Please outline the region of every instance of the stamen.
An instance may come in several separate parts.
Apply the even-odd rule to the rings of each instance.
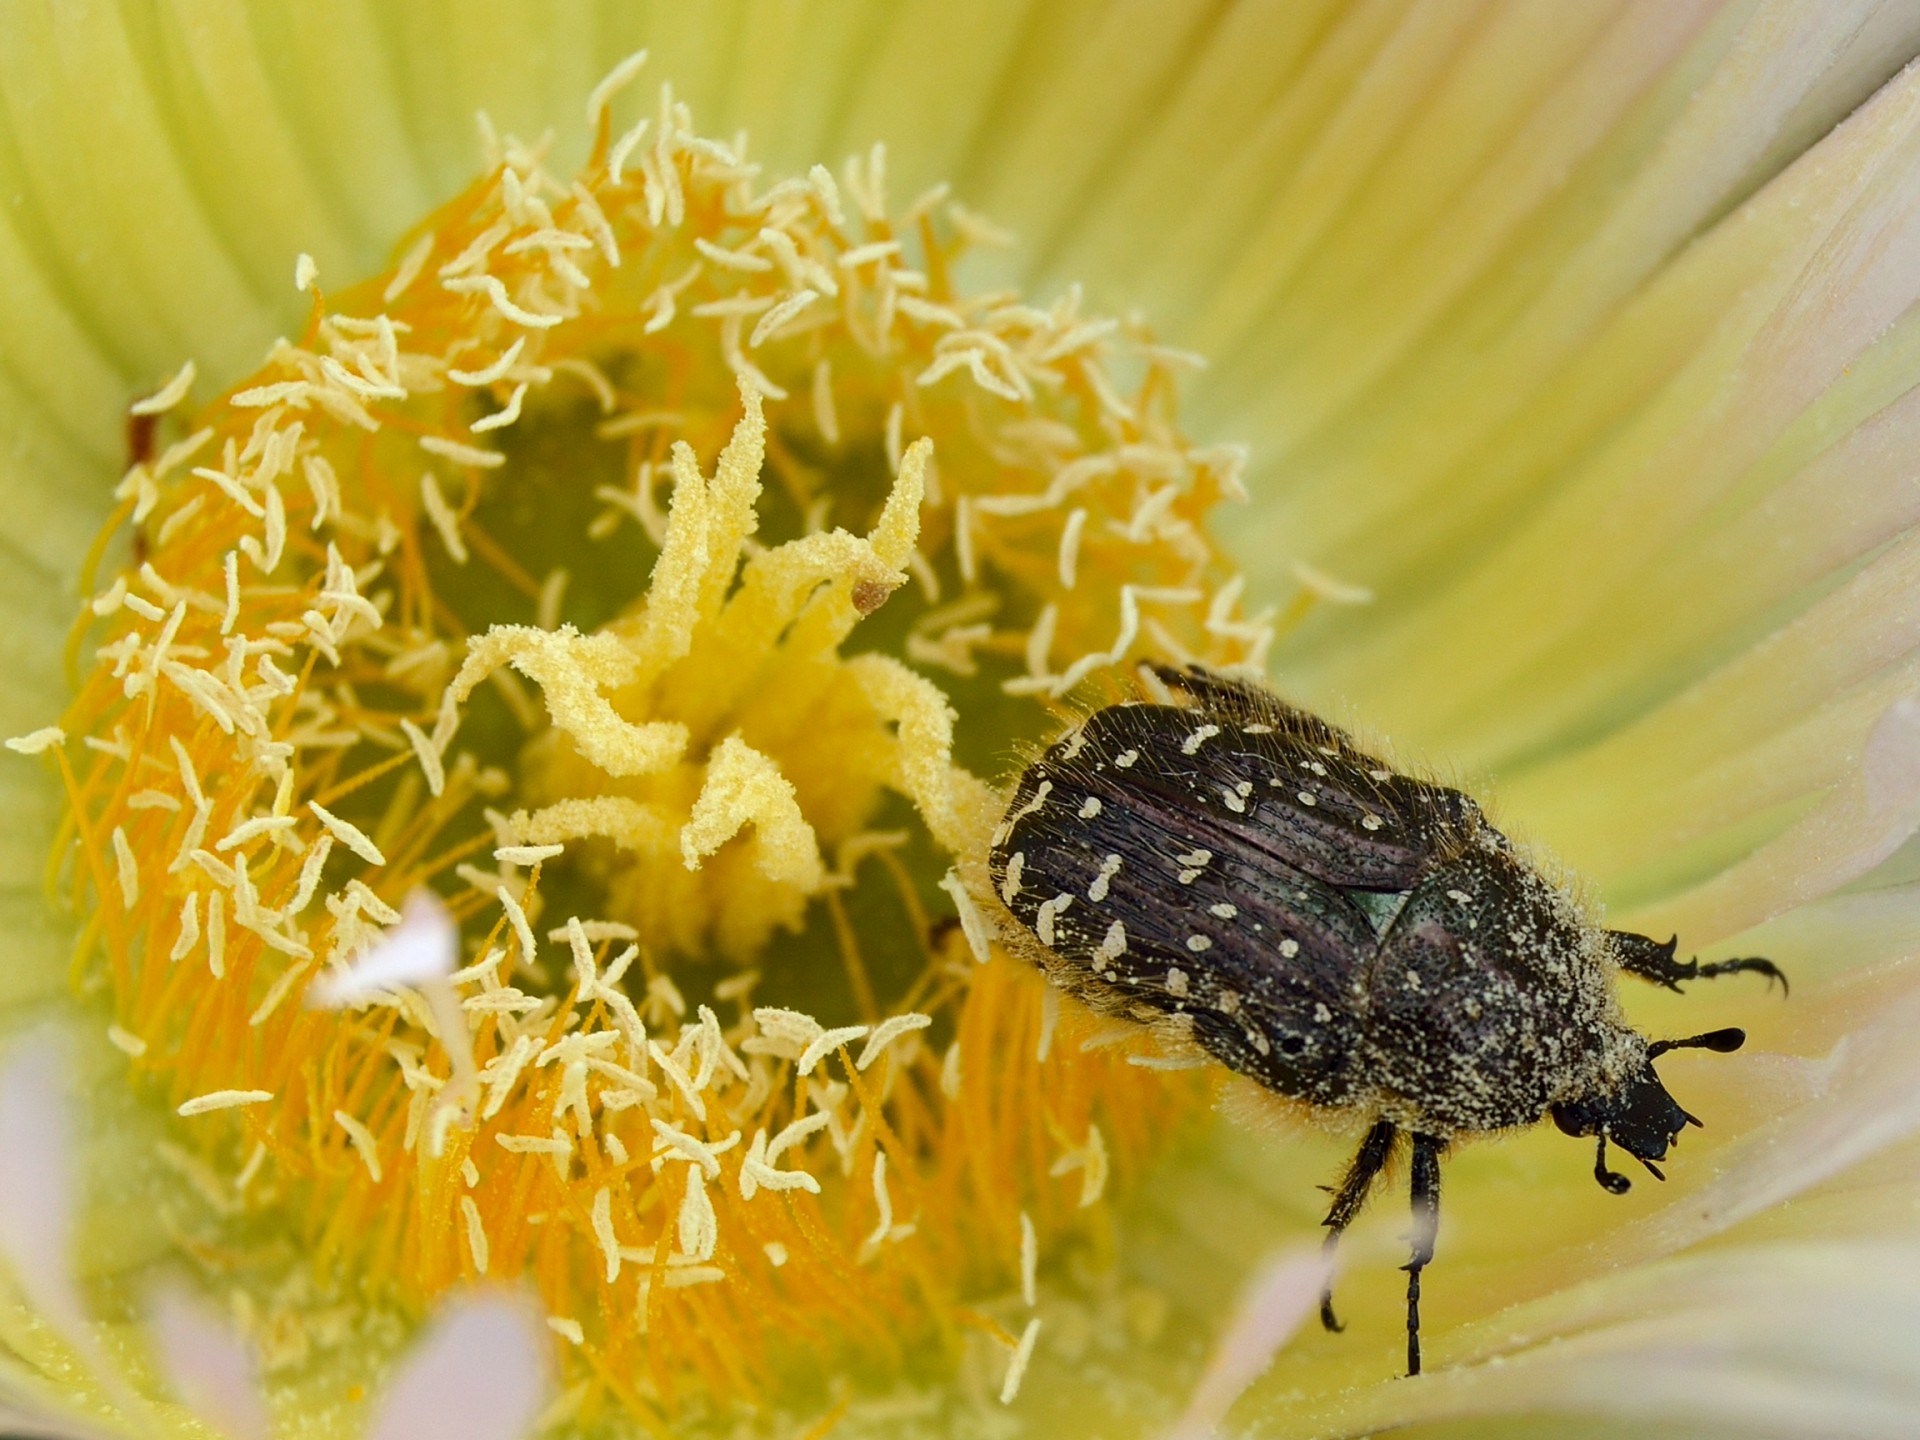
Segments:
[[[751,169],[671,98],[614,140],[609,109],[641,57],[622,63],[588,102],[598,156],[564,184],[499,138],[499,167],[410,235],[392,270],[328,291],[298,340],[124,481],[147,567],[113,578],[83,617],[103,633],[66,724],[8,742],[27,755],[75,746],[70,795],[85,863],[70,867],[73,903],[105,915],[88,939],[87,983],[105,982],[118,1046],[186,1102],[186,1154],[222,1181],[242,1215],[285,1206],[325,1239],[321,1263],[365,1267],[368,1287],[418,1307],[465,1278],[536,1286],[579,1385],[649,1376],[662,1406],[676,1387],[769,1394],[792,1369],[800,1336],[828,1333],[891,1362],[948,1327],[965,1286],[1017,1284],[1035,1302],[1043,1255],[1204,1107],[1205,1081],[1147,1073],[1162,1062],[1128,1044],[1082,1046],[1083,1018],[1000,955],[972,868],[999,798],[955,756],[1015,740],[1001,689],[1031,696],[1029,730],[1053,724],[1046,705],[1159,652],[1257,659],[1273,628],[1242,606],[1200,523],[1237,468],[1186,443],[1171,415],[1172,356],[1137,323],[955,287],[954,262],[996,237],[938,188],[888,220],[884,152],[759,191]],[[425,891],[445,898],[430,965],[401,904]],[[762,970],[816,997],[820,1013],[752,1004]],[[171,419],[194,379],[190,364],[134,411]],[[841,892],[893,885],[878,929]],[[817,987],[810,918],[842,927]],[[1039,1328],[1015,1345],[1004,1394],[1017,1393]],[[1123,390],[1105,367],[1124,356],[1139,381]]]

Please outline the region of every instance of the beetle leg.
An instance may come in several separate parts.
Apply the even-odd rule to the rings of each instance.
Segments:
[[[1594,1175],[1597,1182],[1611,1194],[1618,1195],[1626,1193],[1631,1187],[1631,1182],[1627,1177],[1609,1169],[1606,1163],[1606,1153],[1607,1139],[1604,1132],[1597,1137],[1597,1148]]]
[[[1323,1224],[1329,1231],[1323,1246],[1323,1254],[1330,1258],[1342,1234],[1363,1208],[1371,1187],[1389,1161],[1398,1137],[1398,1130],[1392,1122],[1382,1119],[1371,1127],[1350,1164]],[[1320,1316],[1324,1329],[1337,1332],[1343,1329],[1332,1308],[1332,1286],[1330,1276],[1322,1291]]]
[[[1764,976],[1770,985],[1777,981],[1786,995],[1789,989],[1788,979],[1773,961],[1760,957],[1745,957],[1702,964],[1696,960],[1681,962],[1676,959],[1677,937],[1661,944],[1631,932],[1608,932],[1614,941],[1615,955],[1623,971],[1676,991],[1687,981],[1739,973],[1756,973]]]
[[[1413,1219],[1412,1254],[1405,1268],[1408,1276],[1407,1297],[1407,1362],[1409,1376],[1421,1374],[1419,1302],[1421,1273],[1433,1257],[1437,1229],[1440,1185],[1440,1159],[1447,1142],[1435,1137],[1417,1134],[1412,1137],[1411,1200]]]
[[[1769,985],[1776,981],[1781,985],[1784,997],[1790,989],[1787,977],[1772,961],[1762,957],[1746,957],[1719,961],[1703,965],[1690,961],[1690,969],[1695,973],[1687,978],[1708,978],[1720,975],[1744,972],[1758,973],[1766,977]]]

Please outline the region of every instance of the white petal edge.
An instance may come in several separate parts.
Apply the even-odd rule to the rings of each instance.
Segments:
[[[271,1433],[271,1420],[260,1391],[257,1362],[244,1340],[200,1301],[181,1290],[170,1288],[161,1290],[152,1303],[149,1326],[160,1363],[175,1392],[191,1410],[233,1440],[266,1440]]]
[[[366,1440],[524,1440],[548,1399],[551,1388],[549,1335],[532,1307],[503,1293],[458,1298],[444,1308],[407,1355],[379,1401]]]

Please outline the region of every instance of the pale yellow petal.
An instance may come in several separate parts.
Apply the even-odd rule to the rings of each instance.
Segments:
[[[472,175],[477,107],[525,138],[557,125],[556,172],[584,155],[579,101],[610,62],[646,44],[649,82],[616,100],[616,134],[667,77],[715,134],[743,121],[774,174],[885,140],[894,204],[940,178],[1022,234],[1024,247],[982,261],[980,273],[1120,297],[1216,362],[1194,387],[1209,434],[1254,439],[1255,519],[1230,521],[1270,598],[1290,593],[1295,559],[1372,588],[1376,603],[1313,624],[1278,660],[1297,694],[1342,703],[1416,752],[1499,776],[1503,816],[1554,847],[1626,914],[1715,938],[1767,919],[1750,944],[1790,962],[1796,982],[1907,953],[1915,898],[1893,859],[1858,893],[1839,893],[1920,823],[1901,704],[1919,679],[1910,474],[1920,191],[1920,86],[1907,77],[1803,156],[1916,48],[1912,12],[1876,4],[1250,3],[1224,7],[766,5],[569,8],[513,3],[262,7],[203,16],[184,0],[124,25],[113,11],[20,8],[21,45],[0,48],[0,183],[25,203],[0,208],[0,467],[10,508],[2,567],[7,734],[50,724],[62,698],[67,589],[122,466],[121,408],[194,355],[209,394],[305,317],[291,256],[315,253],[322,286],[376,269],[421,211]],[[1402,1215],[1387,1205],[1351,1238],[1355,1334],[1302,1334],[1235,1416],[1254,1434],[1361,1433],[1404,1422],[1563,1415],[1743,1432],[1911,1434],[1914,1254],[1880,1237],[1846,1167],[1887,1155],[1915,1123],[1897,1051],[1865,1043],[1799,1058],[1753,1052],[1693,1089],[1714,1128],[1667,1206],[1599,1196],[1561,1138],[1539,1134],[1460,1156],[1449,1185],[1490,1208],[1448,1214],[1435,1333],[1467,1367],[1413,1386],[1380,1380],[1396,1337]],[[1072,1331],[1048,1316],[1018,1403],[1073,1434],[1109,1403],[1117,1422],[1172,1418],[1191,1372],[1171,1341],[1223,1316],[1251,1246],[1311,1234],[1335,1146],[1225,1135],[1201,1164],[1204,1194],[1153,1190],[1116,1306],[1141,1347],[1121,1375],[1069,1357]],[[7,942],[0,1007],[59,993],[69,942],[37,888],[56,811],[50,758],[0,757]],[[944,760],[950,714],[905,671],[864,656],[850,673],[902,735],[888,778],[956,840],[986,801]],[[749,828],[709,869],[776,847],[803,889],[820,883],[823,861],[792,797],[723,744],[697,850]],[[525,839],[593,834],[671,858],[679,811],[606,795],[516,817]],[[1771,1052],[1840,1024],[1824,984],[1779,1013],[1715,995]],[[1773,1224],[1787,1197],[1861,1239],[1729,1235],[1715,1250],[1646,1263],[1734,1227]],[[679,733],[615,737],[632,772],[677,752]],[[826,576],[867,543],[841,535],[793,555]],[[570,694],[581,727],[604,732],[597,686]],[[41,123],[79,92],[106,98],[71,125]],[[1501,1256],[1506,1218],[1537,1256]],[[844,595],[814,617],[844,637]],[[309,1396],[319,1432],[348,1422]],[[1150,1292],[1180,1307],[1156,1333]],[[1674,1061],[1691,1088],[1712,1062]]]

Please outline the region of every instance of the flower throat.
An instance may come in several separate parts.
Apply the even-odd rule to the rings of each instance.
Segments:
[[[952,868],[983,849],[1006,756],[1054,728],[1066,696],[1112,691],[1140,655],[1259,664],[1272,635],[1200,524],[1237,486],[1238,452],[1190,446],[1174,420],[1177,355],[1134,324],[962,287],[955,267],[995,232],[937,190],[890,213],[882,154],[765,187],[737,148],[702,138],[674,99],[616,139],[608,109],[625,67],[590,102],[596,144],[578,179],[558,181],[520,144],[404,238],[387,273],[332,293],[302,258],[308,322],[253,375],[183,421],[190,369],[143,410],[164,415],[125,478],[99,557],[128,542],[134,559],[90,600],[72,644],[87,661],[59,755],[73,804],[50,873],[84,922],[75,966],[111,996],[112,1035],[223,1202],[199,1218],[206,1255],[244,1250],[234,1213],[291,1227],[325,1294],[347,1288],[410,1315],[462,1280],[524,1280],[549,1311],[575,1404],[664,1418],[715,1396],[760,1403],[806,1391],[835,1358],[895,1372],[1010,1343],[1021,1321],[986,1302],[1099,1218],[1205,1093],[1079,1016],[1055,1016],[1035,982],[993,950]],[[310,997],[390,942],[415,891],[435,892],[459,929],[457,967],[441,997],[403,986],[332,1009]],[[327,1337],[293,1301],[267,1362],[292,1374]]]

